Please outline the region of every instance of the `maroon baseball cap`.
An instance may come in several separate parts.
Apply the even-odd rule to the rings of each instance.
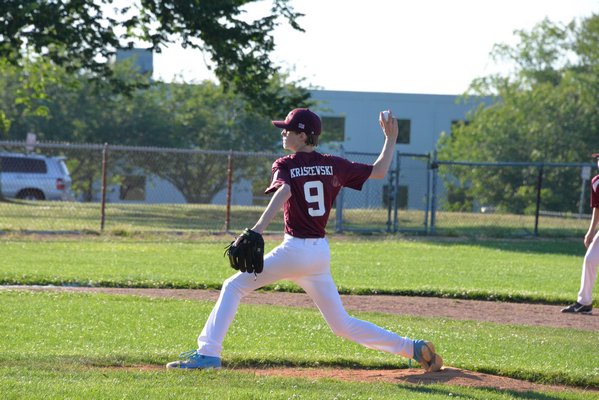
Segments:
[[[318,115],[307,108],[297,108],[288,113],[284,121],[272,121],[273,126],[280,128],[296,132],[304,132],[310,135],[319,135],[321,132],[321,121]]]
[[[593,152],[592,157],[595,158],[599,157],[599,153],[594,153]]]

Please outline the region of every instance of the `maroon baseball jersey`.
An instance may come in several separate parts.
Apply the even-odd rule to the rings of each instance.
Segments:
[[[591,200],[590,204],[592,208],[599,208],[599,175],[597,175],[592,178],[591,183],[591,194],[590,198]]]
[[[367,164],[355,163],[340,157],[314,152],[300,152],[277,159],[272,165],[272,177],[270,186],[266,189],[265,193],[272,193],[285,183],[291,187],[291,196],[284,206],[285,233],[301,238],[320,238],[325,236],[325,230],[331,208],[336,197],[342,187],[348,187],[359,191],[370,175],[373,167]]]

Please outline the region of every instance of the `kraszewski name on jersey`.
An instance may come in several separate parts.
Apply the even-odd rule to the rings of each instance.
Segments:
[[[291,168],[290,170],[291,178],[294,178],[304,176],[327,175],[333,175],[333,166],[311,166],[307,167]]]

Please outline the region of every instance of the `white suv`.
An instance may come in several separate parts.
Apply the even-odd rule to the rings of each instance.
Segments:
[[[13,153],[0,153],[0,190],[3,197],[33,200],[72,200],[71,189],[72,181],[63,157],[50,157],[41,155]]]

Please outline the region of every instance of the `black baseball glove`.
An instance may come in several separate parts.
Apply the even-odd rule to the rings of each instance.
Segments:
[[[264,241],[261,234],[250,229],[246,228],[240,236],[226,247],[225,255],[229,257],[231,268],[244,272],[257,274],[263,272]]]

